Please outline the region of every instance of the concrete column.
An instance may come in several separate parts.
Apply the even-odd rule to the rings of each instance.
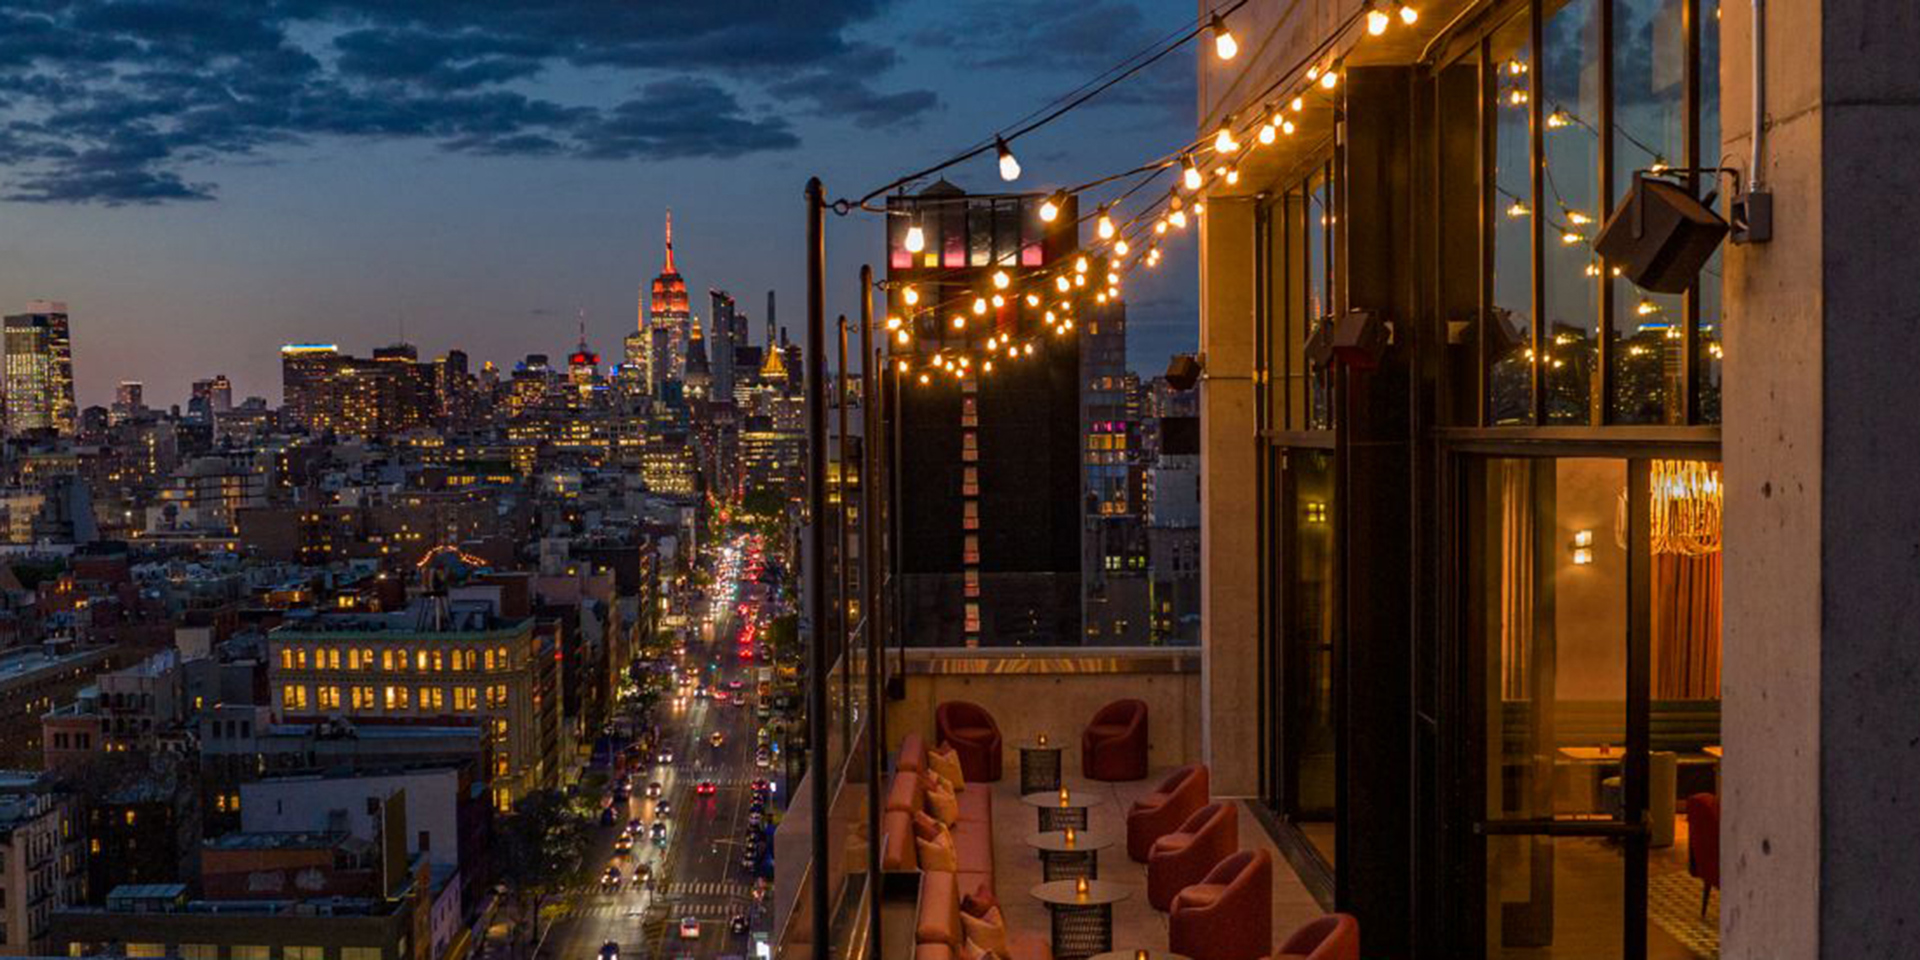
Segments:
[[[1199,389],[1201,413],[1201,559],[1202,669],[1200,714],[1202,759],[1209,764],[1213,792],[1227,796],[1255,796],[1258,792],[1258,608],[1256,502],[1256,458],[1259,448],[1252,374],[1254,361],[1255,227],[1253,200],[1220,198],[1210,201],[1200,223],[1201,348],[1205,358],[1205,376]]]
[[[1920,538],[1920,388],[1920,276],[1911,239],[1920,218],[1920,171],[1908,160],[1920,150],[1920,76],[1910,66],[1920,43],[1920,17],[1911,6],[1854,0],[1767,4],[1767,183],[1775,193],[1775,239],[1764,245],[1727,248],[1724,470],[1727,478],[1724,590],[1723,955],[1730,958],[1920,957],[1920,816]],[[1722,6],[1725,149],[1744,170],[1751,147],[1752,10],[1744,3]]]

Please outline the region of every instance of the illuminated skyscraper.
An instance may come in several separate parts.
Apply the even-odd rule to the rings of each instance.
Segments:
[[[652,280],[650,295],[642,303],[646,311],[641,318],[640,329],[650,334],[643,342],[650,393],[658,396],[666,382],[684,380],[686,369],[686,351],[689,338],[690,313],[685,282],[675,267],[672,242],[671,215],[669,210],[665,224],[665,257],[662,272]]]
[[[38,300],[29,302],[26,313],[6,316],[4,321],[5,359],[4,379],[6,432],[13,434],[39,429],[49,429],[66,436],[74,433],[76,408],[74,399],[68,312],[65,302]]]

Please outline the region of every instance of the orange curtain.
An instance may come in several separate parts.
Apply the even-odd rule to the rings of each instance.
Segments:
[[[1721,649],[1721,586],[1722,553],[1718,551],[1695,557],[1666,554],[1653,555],[1653,645],[1654,699],[1718,699],[1720,695]]]
[[[1531,655],[1534,612],[1535,528],[1533,494],[1533,462],[1519,459],[1496,461],[1500,494],[1500,569],[1498,606],[1501,647],[1501,691],[1505,700],[1528,700],[1528,667]]]

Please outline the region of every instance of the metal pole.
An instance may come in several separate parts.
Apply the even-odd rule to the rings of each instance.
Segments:
[[[808,770],[810,789],[811,905],[810,956],[815,960],[831,960],[831,892],[829,888],[829,771],[825,770],[827,733],[826,700],[827,647],[824,615],[828,604],[825,555],[827,418],[826,414],[824,288],[825,279],[824,188],[817,176],[807,182],[807,325],[804,363],[808,438],[806,469],[808,520],[805,546],[806,606],[809,624],[808,727]]]
[[[882,944],[881,876],[881,826],[883,758],[887,743],[883,719],[885,712],[880,693],[881,642],[878,624],[878,493],[875,444],[877,415],[874,388],[875,351],[872,345],[873,310],[871,265],[863,265],[860,272],[860,333],[862,424],[862,463],[860,471],[861,509],[861,625],[864,650],[868,730],[868,865],[871,893],[868,926],[869,955],[877,956]]]
[[[891,412],[893,420],[890,449],[892,499],[888,508],[892,538],[889,545],[889,568],[892,574],[891,607],[891,623],[898,650],[895,672],[889,680],[888,692],[891,699],[900,700],[905,698],[906,645],[904,579],[901,573],[901,558],[905,552],[902,546],[904,505],[901,456],[904,407],[902,400],[903,374],[896,369],[892,373]]]
[[[838,347],[835,397],[837,405],[837,474],[839,499],[836,520],[837,606],[834,618],[838,628],[837,660],[840,664],[842,736],[843,745],[850,751],[852,746],[851,675],[851,657],[852,625],[847,601],[851,595],[849,547],[851,529],[847,516],[852,503],[849,465],[847,363],[848,340],[847,317],[841,314],[837,321]]]

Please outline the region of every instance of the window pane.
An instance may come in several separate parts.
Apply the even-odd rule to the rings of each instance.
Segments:
[[[1529,167],[1529,105],[1531,96],[1529,20],[1525,15],[1512,20],[1492,36],[1489,58],[1495,82],[1491,85],[1494,146],[1493,304],[1488,329],[1490,374],[1488,380],[1489,418],[1494,424],[1531,422],[1532,395],[1531,364],[1533,359],[1531,262],[1534,210]]]
[[[1602,55],[1599,0],[1572,0],[1546,16],[1541,78],[1535,90],[1544,99],[1539,111],[1545,119],[1543,184],[1546,190],[1536,217],[1543,251],[1543,273],[1548,339],[1542,360],[1547,393],[1546,415],[1549,423],[1588,423],[1591,418],[1592,382],[1598,368],[1597,334],[1599,271],[1591,244],[1599,222],[1597,122],[1601,111],[1600,62]]]
[[[1328,176],[1323,172],[1314,175],[1308,185],[1305,231],[1306,239],[1306,263],[1305,304],[1307,325],[1306,334],[1310,338],[1319,325],[1330,320],[1332,311],[1330,278],[1331,190]],[[1331,428],[1330,373],[1324,369],[1309,371],[1309,429]]]
[[[1685,165],[1685,40],[1682,17],[1684,0],[1626,0],[1615,7],[1615,196],[1623,198],[1631,187],[1635,171]],[[1616,367],[1611,403],[1613,420],[1620,423],[1656,423],[1677,419],[1681,339],[1678,324],[1684,319],[1683,297],[1642,291],[1624,279],[1612,279],[1615,289],[1611,331]]]

